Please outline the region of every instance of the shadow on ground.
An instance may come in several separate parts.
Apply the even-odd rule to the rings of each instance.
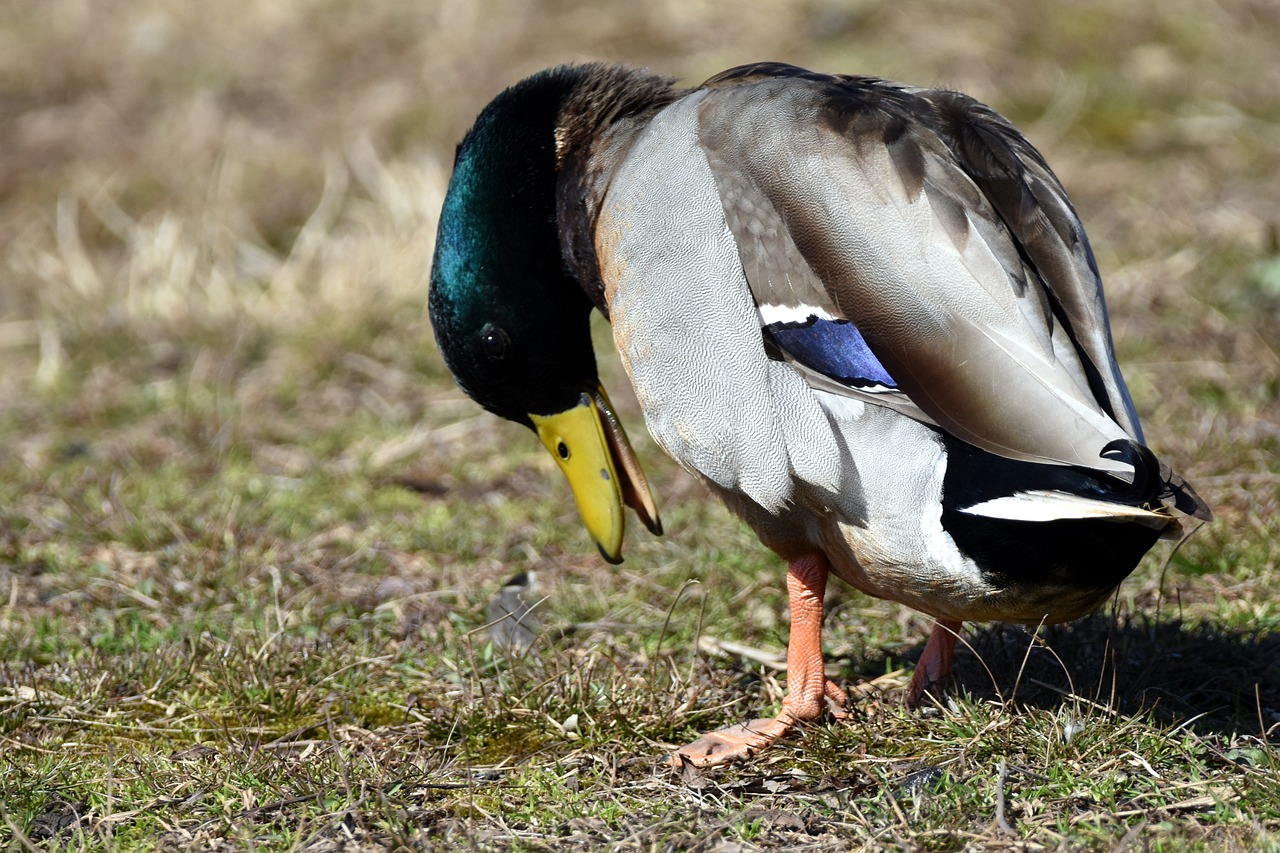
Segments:
[[[974,699],[1011,700],[1027,707],[1056,708],[1076,696],[1128,715],[1146,711],[1171,724],[1186,724],[1200,732],[1258,735],[1269,729],[1274,736],[1280,727],[1280,633],[1273,631],[1238,631],[1210,625],[1097,615],[1072,624],[1039,629],[1010,625],[968,626],[957,649],[952,690],[962,691]],[[858,671],[875,671],[877,661],[849,661]],[[922,642],[909,655],[913,664],[924,647]]]

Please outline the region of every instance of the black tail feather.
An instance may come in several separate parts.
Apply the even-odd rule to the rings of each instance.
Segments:
[[[1133,482],[1115,493],[1117,497],[1138,505],[1170,504],[1181,513],[1206,521],[1213,517],[1207,505],[1187,482],[1166,465],[1160,462],[1150,449],[1130,439],[1118,439],[1107,444],[1099,455],[1105,458],[1118,460],[1133,466],[1135,473]]]
[[[1162,463],[1160,467],[1160,475],[1165,486],[1159,497],[1173,505],[1175,509],[1185,514],[1204,521],[1212,521],[1212,513],[1206,502],[1200,497],[1191,485],[1175,472]]]

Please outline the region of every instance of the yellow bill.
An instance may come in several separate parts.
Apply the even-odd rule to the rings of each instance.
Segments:
[[[606,561],[620,563],[625,522],[623,504],[632,507],[648,529],[658,536],[663,530],[649,486],[628,439],[601,386],[582,395],[577,406],[550,416],[530,415],[540,439],[560,467],[568,481],[584,524]]]

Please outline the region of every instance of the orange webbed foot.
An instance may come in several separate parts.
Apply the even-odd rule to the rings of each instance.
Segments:
[[[794,727],[794,723],[780,718],[761,718],[706,734],[694,742],[678,750],[672,757],[672,765],[678,768],[688,764],[698,767],[710,767],[746,758],[775,743]]]
[[[823,600],[828,570],[827,560],[820,554],[808,554],[789,561],[787,584],[791,614],[791,630],[788,645],[787,692],[781,713],[775,718],[763,718],[710,733],[676,752],[671,759],[675,767],[709,767],[747,757],[775,743],[799,722],[819,719],[825,706],[839,718],[848,717],[846,693],[825,677],[821,644],[821,626],[823,614]]]

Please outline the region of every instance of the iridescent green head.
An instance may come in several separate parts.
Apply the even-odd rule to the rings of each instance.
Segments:
[[[525,80],[502,93],[484,109],[460,145],[439,224],[431,282],[430,311],[439,347],[460,385],[475,401],[501,416],[530,426],[529,415],[561,412],[598,383],[588,324],[591,305],[564,265],[556,216],[557,164],[555,146],[555,121],[574,81],[565,69],[553,69]]]
[[[491,412],[533,428],[568,479],[585,524],[606,559],[619,562],[624,526],[622,504],[631,505],[655,534],[661,530],[654,502],[635,456],[599,382],[590,335],[589,315],[592,305],[565,264],[557,215],[557,130],[565,101],[591,72],[589,67],[560,67],[533,76],[503,92],[483,110],[460,145],[440,220],[431,279],[429,306],[438,346],[463,391]]]

